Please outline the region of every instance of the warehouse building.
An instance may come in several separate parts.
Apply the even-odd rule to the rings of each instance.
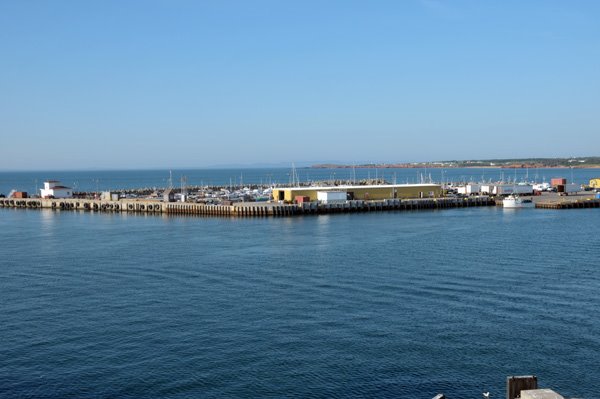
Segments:
[[[443,196],[443,191],[441,186],[436,184],[400,184],[396,185],[372,185],[338,186],[306,187],[273,188],[273,199],[276,201],[284,201],[289,203],[296,202],[296,198],[301,198],[301,201],[316,201],[328,196],[322,193],[328,192],[345,193],[345,200],[380,200],[398,198],[398,199],[417,198],[437,198]],[[340,199],[342,194],[334,194],[336,201]]]

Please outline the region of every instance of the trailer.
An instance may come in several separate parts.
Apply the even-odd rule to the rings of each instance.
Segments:
[[[579,192],[582,188],[578,185],[573,183],[569,183],[571,184],[559,185],[557,186],[557,190],[560,196],[561,195],[566,195],[573,194]]]
[[[464,186],[457,187],[457,192],[458,194],[469,195],[475,195],[480,193],[481,187],[479,184],[475,184],[471,183]]]
[[[501,196],[504,195],[510,195],[514,194],[525,195],[533,195],[534,190],[532,184],[497,184],[493,189],[492,194]]]

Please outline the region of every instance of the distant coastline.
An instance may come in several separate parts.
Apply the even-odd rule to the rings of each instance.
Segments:
[[[473,160],[455,161],[444,161],[403,163],[359,164],[355,165],[347,164],[335,164],[331,163],[319,164],[313,164],[310,168],[322,169],[375,168],[379,169],[382,168],[406,169],[415,168],[495,168],[518,169],[527,169],[544,168],[563,169],[578,168],[576,169],[600,168],[600,157],[580,157],[576,158],[552,158],[518,159]]]

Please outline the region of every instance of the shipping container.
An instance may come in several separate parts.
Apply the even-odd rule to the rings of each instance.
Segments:
[[[13,193],[13,198],[28,198],[28,194],[27,192],[23,192],[17,191]]]
[[[551,185],[553,186],[566,185],[567,183],[567,179],[565,178],[552,178],[551,181]]]

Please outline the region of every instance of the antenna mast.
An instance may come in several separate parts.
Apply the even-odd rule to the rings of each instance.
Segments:
[[[168,185],[168,189],[173,189],[172,171],[173,170],[170,170],[169,173]]]
[[[187,178],[186,176],[182,176],[181,179],[181,194],[185,196],[187,196]]]

